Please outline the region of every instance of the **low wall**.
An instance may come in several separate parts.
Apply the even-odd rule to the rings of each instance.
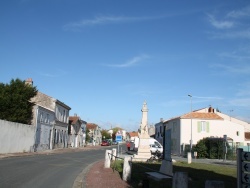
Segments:
[[[29,125],[12,122],[1,120],[0,121],[0,152],[1,154],[8,153],[25,152],[29,152],[33,150],[35,133],[35,129],[34,125]]]

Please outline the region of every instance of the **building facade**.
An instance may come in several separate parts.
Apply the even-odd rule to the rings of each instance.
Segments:
[[[82,118],[78,117],[76,114],[73,116],[69,116],[69,121],[68,134],[69,136],[68,141],[68,145],[71,147],[81,147],[85,146],[86,142],[86,126],[87,122],[80,119]]]
[[[88,134],[90,138],[90,140],[89,144],[96,145],[100,145],[102,141],[102,138],[101,129],[97,124],[91,123],[87,123],[86,126],[87,130],[89,131]]]
[[[39,145],[39,137],[47,139],[47,136],[50,140],[50,144],[49,149],[59,148],[63,148],[67,147],[68,139],[68,128],[69,116],[69,112],[71,108],[62,102],[58,100],[40,92],[38,92],[36,96],[31,99],[31,100],[35,105],[33,109],[33,117],[32,124],[36,126],[37,127],[36,138],[36,143],[34,147],[34,150],[41,149],[45,149],[46,147]],[[45,123],[45,122],[49,121],[49,125]],[[40,140],[40,143],[43,143],[43,141]]]
[[[171,150],[172,154],[179,155],[184,155],[185,150],[189,150],[191,146],[196,145],[198,141],[204,138],[210,137],[211,138],[223,138],[225,134],[230,141],[237,147],[246,145],[245,138],[245,130],[249,127],[249,123],[231,117],[225,114],[221,113],[217,111],[211,107],[206,108],[199,110],[193,111],[178,117],[170,119],[166,121],[163,121],[162,129],[167,129],[165,130],[171,129]],[[157,132],[160,132],[159,128]]]

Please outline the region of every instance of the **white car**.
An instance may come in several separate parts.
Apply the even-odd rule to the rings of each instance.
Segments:
[[[154,144],[150,144],[150,149],[151,153],[156,153],[156,151],[160,151],[158,152],[163,153],[163,147],[157,142],[152,143]]]

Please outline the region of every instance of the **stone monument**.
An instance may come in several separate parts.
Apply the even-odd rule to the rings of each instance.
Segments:
[[[147,127],[148,121],[148,116],[147,118],[148,112],[147,104],[145,101],[141,110],[142,112],[142,119],[138,135],[139,136],[139,140],[138,151],[136,155],[135,154],[133,160],[140,161],[145,161],[151,157],[150,144],[150,140],[149,142],[150,137],[148,133],[148,125]]]

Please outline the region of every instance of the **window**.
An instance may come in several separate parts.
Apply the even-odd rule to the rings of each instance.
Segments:
[[[207,122],[203,121],[201,123],[201,132],[206,132],[206,123]]]
[[[173,122],[173,132],[176,132],[176,122]]]
[[[43,120],[43,112],[41,112],[40,117],[40,121],[42,124]]]
[[[63,112],[63,122],[66,122],[66,114],[64,109]]]
[[[55,128],[54,137],[54,145],[56,142],[56,134],[57,130]]]
[[[208,134],[209,130],[209,122],[203,121],[199,121],[198,123],[198,127],[197,125],[199,134],[200,132],[203,133],[207,132]]]
[[[236,131],[236,135],[239,136],[240,134],[240,132],[238,131]]]
[[[49,123],[49,114],[46,114],[45,121],[45,123]]]

